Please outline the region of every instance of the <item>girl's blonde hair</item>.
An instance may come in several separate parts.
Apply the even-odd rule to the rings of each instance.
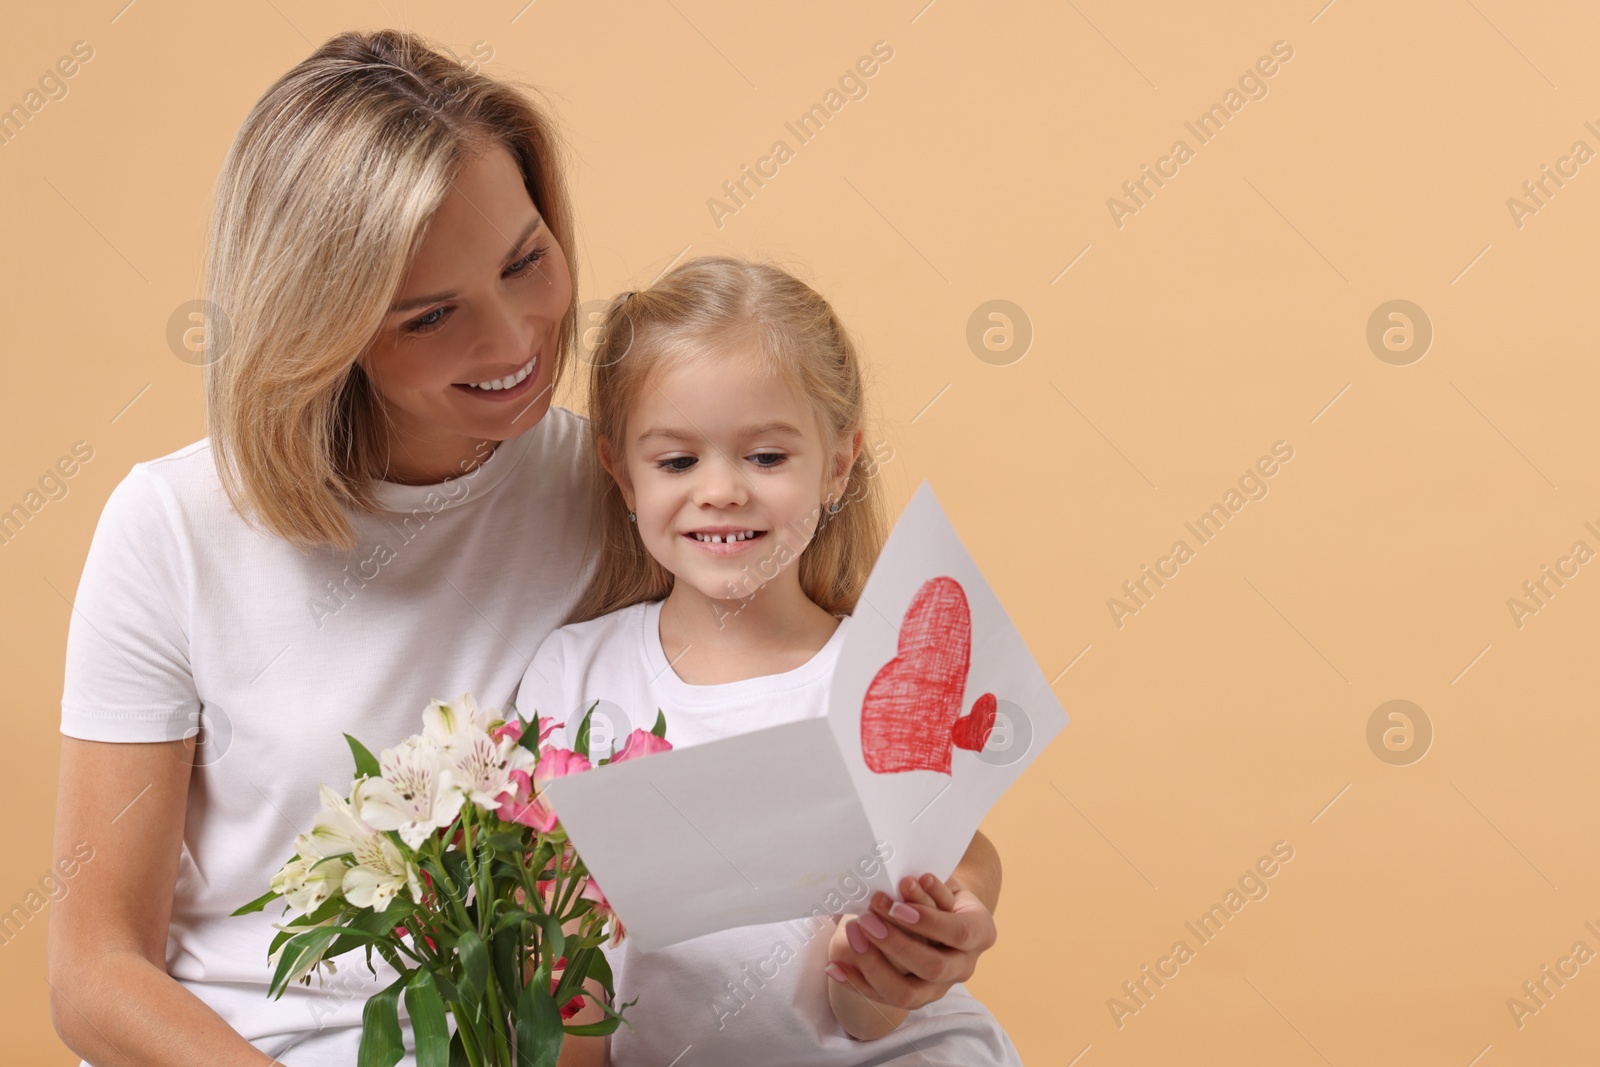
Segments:
[[[336,34],[272,85],[249,113],[229,149],[216,188],[205,274],[205,295],[222,321],[209,329],[206,385],[209,426],[219,474],[234,507],[273,533],[299,545],[355,546],[348,510],[378,511],[370,480],[383,477],[387,463],[385,417],[379,398],[357,360],[376,336],[431,220],[463,164],[485,148],[501,144],[519,165],[527,191],[557,244],[570,251],[575,245],[559,140],[552,119],[517,89],[482,74],[407,32]],[[577,288],[575,256],[566,256],[574,297],[558,330],[552,391],[560,381],[572,347]]]
[[[618,295],[609,305],[592,355],[588,405],[593,440],[608,442],[614,463],[624,463],[629,416],[667,361],[754,358],[765,373],[780,377],[810,402],[830,453],[844,437],[867,428],[865,392],[858,351],[829,303],[808,285],[776,266],[720,256],[705,256],[681,264],[645,290]],[[798,560],[798,578],[805,596],[832,614],[852,612],[887,533],[885,497],[873,451],[863,445],[852,466],[838,513],[820,510],[818,529]],[[619,487],[600,465],[596,447],[598,559],[595,573],[567,621],[584,621],[633,604],[664,598],[671,591],[674,576],[645,550]]]

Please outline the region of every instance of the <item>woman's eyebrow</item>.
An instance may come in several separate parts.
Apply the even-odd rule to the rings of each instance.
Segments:
[[[453,299],[460,295],[455,290],[442,293],[406,299],[395,304],[390,309],[389,314],[394,314],[437,302]],[[511,250],[507,255],[508,261],[539,227],[543,220],[536,214],[532,221],[528,223],[521,234],[512,244]]]

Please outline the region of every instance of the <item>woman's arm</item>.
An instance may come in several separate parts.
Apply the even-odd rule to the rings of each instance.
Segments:
[[[165,972],[166,943],[181,848],[193,746],[186,740],[152,743],[93,742],[63,735],[54,844],[56,856],[70,854],[80,841],[94,850],[73,879],[70,892],[53,905],[48,932],[48,974],[52,1021],[61,1040],[84,1060],[109,1067],[259,1067],[279,1062],[253,1047],[206,1004]]]
[[[841,977],[829,982],[830,1003],[846,1032],[866,1040],[891,1032],[908,1012],[941,998],[953,985],[971,978],[981,955],[996,943],[997,930],[992,913],[998,902],[1001,883],[1000,857],[991,842],[979,831],[948,881],[941,883],[931,874],[901,879],[902,902],[896,902],[883,893],[875,893],[868,915],[843,921],[830,947],[830,959]]]

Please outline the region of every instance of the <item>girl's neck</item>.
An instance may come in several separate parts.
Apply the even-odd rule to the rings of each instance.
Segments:
[[[684,582],[677,582],[661,606],[658,634],[665,656],[680,679],[692,685],[714,685],[787,672],[808,662],[827,642],[840,621],[805,596],[791,572],[788,582],[770,582],[745,599],[713,599]]]

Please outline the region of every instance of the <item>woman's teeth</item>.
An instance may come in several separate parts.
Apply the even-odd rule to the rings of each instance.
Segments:
[[[725,543],[752,539],[760,535],[761,531],[743,531],[724,535],[695,533],[693,535],[698,541],[714,543]]]
[[[538,360],[537,355],[513,375],[480,383],[469,383],[470,387],[488,391],[496,391],[510,388],[523,381],[532,371]]]

